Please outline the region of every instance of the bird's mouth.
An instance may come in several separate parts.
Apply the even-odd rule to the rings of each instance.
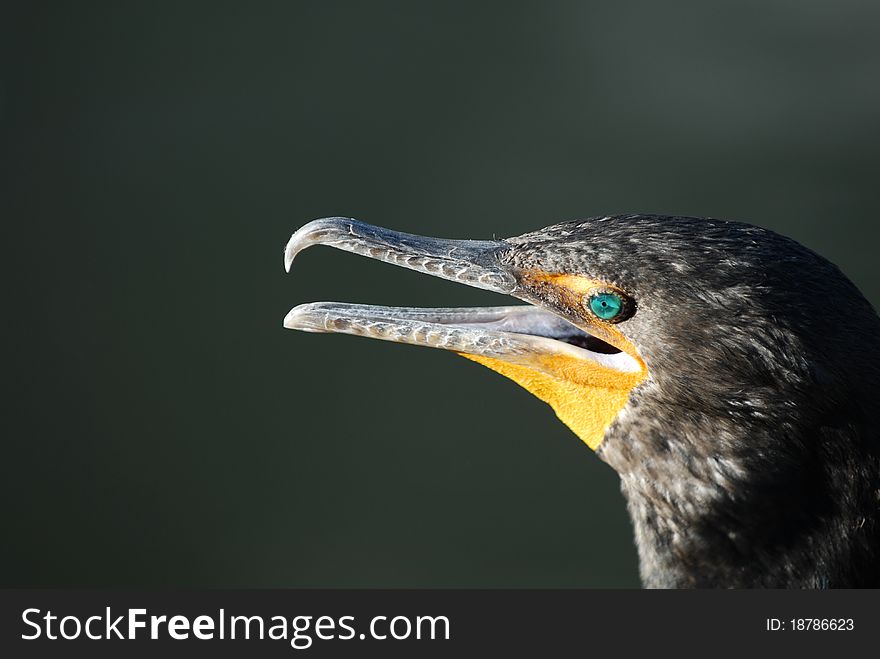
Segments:
[[[347,218],[326,218],[308,223],[293,234],[285,250],[285,267],[288,271],[296,254],[311,245],[323,244],[471,286],[512,296],[527,301],[529,305],[470,308],[403,308],[331,302],[307,303],[293,308],[284,319],[284,327],[309,332],[342,333],[449,350],[483,364],[512,379],[555,408],[558,415],[592,448],[597,447],[607,426],[625,403],[630,390],[645,377],[646,368],[633,347],[614,328],[576,316],[563,302],[578,291],[559,274],[521,270],[505,264],[501,257],[513,247],[508,242],[436,239],[393,231]]]

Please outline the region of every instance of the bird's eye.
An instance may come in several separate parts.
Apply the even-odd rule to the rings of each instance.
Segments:
[[[620,316],[624,308],[624,302],[620,295],[610,292],[598,292],[590,295],[588,299],[588,305],[593,314],[602,320],[611,321]]]

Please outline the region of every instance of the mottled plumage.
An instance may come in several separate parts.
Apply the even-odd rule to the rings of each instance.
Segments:
[[[657,587],[829,587],[880,586],[880,318],[853,284],[830,262],[794,241],[765,229],[733,222],[663,216],[617,216],[564,223],[506,241],[513,247],[499,258],[520,268],[532,267],[608,277],[635,297],[639,310],[621,326],[649,364],[650,378],[632,392],[629,404],[610,428],[597,454],[618,472],[634,526],[644,584]]]

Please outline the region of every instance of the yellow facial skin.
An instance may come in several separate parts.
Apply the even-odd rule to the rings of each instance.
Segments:
[[[581,359],[559,354],[535,355],[535,364],[540,370],[483,356],[459,353],[509,378],[549,405],[566,425],[594,451],[599,447],[607,429],[626,404],[631,391],[647,377],[647,367],[633,346],[613,324],[600,320],[582,305],[582,299],[592,290],[614,288],[590,278],[571,275],[551,274],[533,271],[521,274],[522,281],[533,289],[544,288],[543,293],[580,317],[589,328],[591,333],[635,358],[641,367],[639,371],[627,373],[615,370],[588,359]]]

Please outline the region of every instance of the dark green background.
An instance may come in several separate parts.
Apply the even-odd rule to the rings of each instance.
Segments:
[[[874,2],[532,2],[24,3],[4,6],[0,95],[5,312],[2,585],[449,586],[636,586],[636,555],[616,477],[533,397],[497,375],[447,353],[341,337],[283,331],[281,318],[296,303],[324,299],[425,306],[499,303],[502,298],[327,249],[307,251],[285,276],[280,255],[290,232],[311,218],[339,214],[418,233],[470,238],[513,235],[561,220],[620,211],[664,212],[747,220],[793,236],[838,263],[876,305],[880,297],[876,255],[880,130],[880,16]],[[817,300],[817,313],[835,313],[833,301]]]

